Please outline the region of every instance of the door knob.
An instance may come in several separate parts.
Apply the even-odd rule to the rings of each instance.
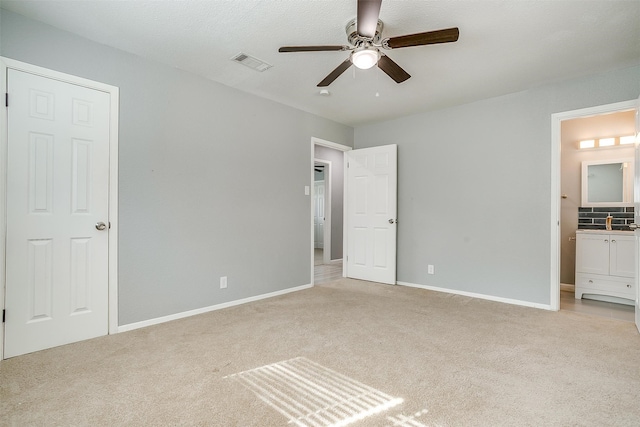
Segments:
[[[639,228],[638,224],[632,223],[630,224],[628,224],[628,225],[631,230],[635,230],[635,229]]]
[[[390,219],[387,221],[391,224],[394,224],[395,220],[394,222],[394,219]]]
[[[96,229],[101,231],[105,229],[106,228],[106,224],[103,222],[99,222],[95,224]]]

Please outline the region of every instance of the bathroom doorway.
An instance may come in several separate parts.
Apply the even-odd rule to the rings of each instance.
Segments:
[[[635,134],[635,101],[625,102],[556,114],[552,115],[552,125],[554,132],[554,153],[557,153],[557,176],[556,197],[558,213],[556,242],[557,264],[552,278],[551,307],[557,309],[576,311],[624,320],[633,321],[634,311],[631,301],[588,295],[588,299],[574,299],[575,284],[576,229],[605,229],[606,216],[613,216],[613,227],[617,230],[629,230],[628,224],[634,221],[633,208],[609,208],[605,207],[591,208],[584,207],[582,191],[582,162],[607,162],[611,159],[634,158],[634,144],[620,144],[621,137]],[[591,148],[588,141],[594,141]],[[614,212],[603,212],[608,209]]]

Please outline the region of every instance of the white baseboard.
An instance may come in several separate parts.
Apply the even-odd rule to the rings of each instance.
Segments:
[[[329,264],[338,264],[343,262],[343,259],[337,259],[333,260],[330,260]]]
[[[411,283],[399,281],[395,284],[403,286],[418,288],[440,292],[465,296],[487,300],[510,304],[535,308],[548,310],[552,310],[550,304],[543,304],[526,301],[512,299],[488,295],[456,290],[431,286],[415,284]]]
[[[567,291],[574,292],[575,290],[575,286],[574,284],[570,284],[560,283],[560,290],[563,291]]]
[[[264,299],[282,295],[310,288],[314,285],[308,284],[301,286],[246,298],[197,309],[187,311],[165,316],[129,324],[118,326],[117,333],[125,332],[170,321],[192,316],[209,312],[235,306]]]

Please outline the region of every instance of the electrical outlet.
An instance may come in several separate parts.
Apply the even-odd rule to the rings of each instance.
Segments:
[[[432,275],[436,273],[435,272],[434,265],[428,265],[428,274]]]
[[[227,288],[227,276],[224,276],[220,278],[220,289],[224,289]]]

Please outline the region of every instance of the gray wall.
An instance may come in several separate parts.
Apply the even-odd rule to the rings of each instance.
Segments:
[[[398,280],[413,283],[544,304],[550,303],[551,133],[551,114],[637,98],[640,91],[640,67],[636,66],[599,75],[580,78],[474,103],[355,128],[355,147],[360,148],[398,143]],[[427,264],[435,264],[435,275],[427,275]]]
[[[241,92],[194,75],[107,47],[4,10],[1,17],[1,55],[40,66],[117,86],[120,90],[119,171],[119,325],[126,324],[298,286],[310,283],[310,199],[304,193],[304,186],[309,184],[310,137],[316,137],[352,146],[353,129],[286,106]],[[228,289],[219,290],[219,276],[228,276]]]
[[[331,260],[338,260],[343,258],[343,221],[344,177],[344,153],[341,151],[322,146],[315,145],[314,158],[331,161]]]

